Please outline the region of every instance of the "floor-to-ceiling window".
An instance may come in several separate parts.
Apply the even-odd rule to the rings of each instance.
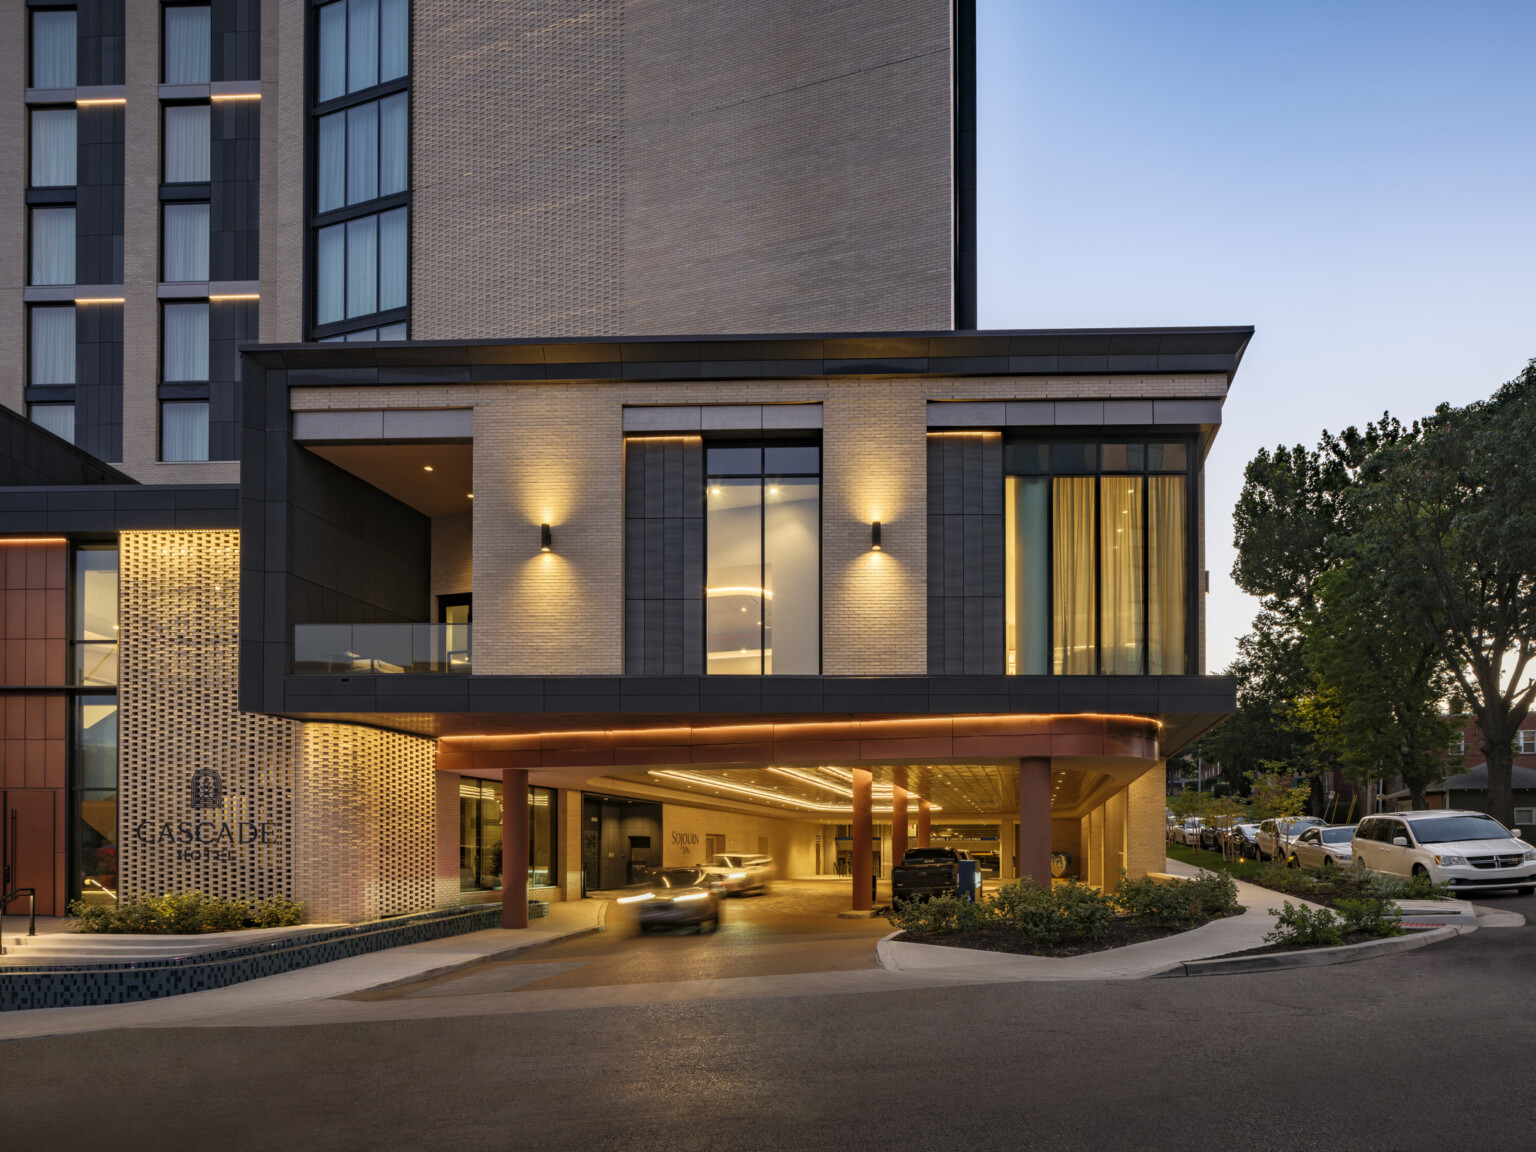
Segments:
[[[116,899],[118,859],[117,803],[118,765],[118,591],[119,553],[116,544],[78,545],[73,554],[71,629],[72,679],[76,691],[71,700],[72,761],[70,771],[72,870],[72,899],[107,903]]]
[[[1191,571],[1192,445],[1185,441],[1118,440],[1110,441],[1018,441],[1004,448],[1007,672],[1031,675],[1178,675],[1188,671]]]
[[[496,891],[502,887],[503,857],[503,827],[502,786],[499,781],[462,777],[460,783],[461,891]],[[556,790],[542,787],[529,787],[529,833],[528,884],[534,888],[553,885],[556,854]]]
[[[759,442],[706,444],[705,542],[706,546],[706,671],[719,674],[817,674],[820,670],[820,448],[810,443]]]

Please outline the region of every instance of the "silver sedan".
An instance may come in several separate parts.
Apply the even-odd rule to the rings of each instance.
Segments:
[[[1292,843],[1287,865],[1308,870],[1324,871],[1337,866],[1347,867],[1353,862],[1352,847],[1355,825],[1339,825],[1307,828]]]

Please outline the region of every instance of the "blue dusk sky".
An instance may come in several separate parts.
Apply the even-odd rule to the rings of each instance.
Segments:
[[[1261,446],[1316,443],[1321,430],[1366,423],[1388,409],[1405,419],[1488,395],[1536,353],[1536,0],[979,0],[980,325],[989,328],[1254,324],[1256,331],[1226,404],[1224,423],[1207,463],[1208,667],[1226,667],[1257,606],[1231,583],[1231,514],[1246,463]]]

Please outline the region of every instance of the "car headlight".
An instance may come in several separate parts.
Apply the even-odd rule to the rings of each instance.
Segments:
[[[1462,855],[1446,853],[1447,854],[1438,854],[1433,857],[1436,863],[1441,866],[1463,866],[1467,863],[1465,858]]]
[[[1536,849],[1528,849],[1524,851],[1523,857],[1525,861],[1536,861]]]
[[[617,902],[621,904],[628,904],[647,900],[652,898],[651,892],[642,894],[619,898]]]
[[[689,902],[703,900],[708,898],[708,893],[693,893],[680,895],[673,897],[674,902]]]
[[[734,872],[727,874],[727,879],[740,879],[745,878],[746,874],[745,872]]]

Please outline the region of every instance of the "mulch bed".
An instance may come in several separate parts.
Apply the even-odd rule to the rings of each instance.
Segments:
[[[1112,920],[1106,939],[1098,942],[1079,941],[1046,947],[1033,944],[1014,931],[1003,929],[970,930],[946,935],[931,935],[903,932],[898,941],[948,947],[1055,958],[1068,958],[1127,946],[1164,938],[1192,930],[1203,925],[1171,928],[1123,919]]]

